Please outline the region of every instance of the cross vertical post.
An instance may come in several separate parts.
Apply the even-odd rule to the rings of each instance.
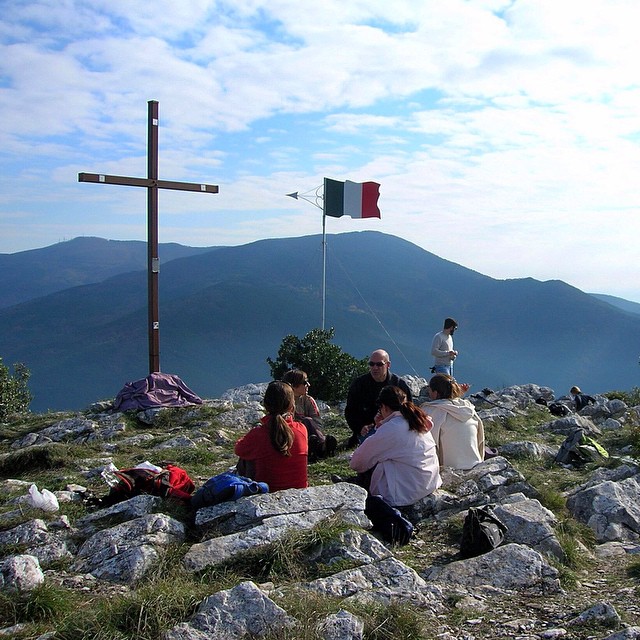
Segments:
[[[160,180],[158,176],[158,136],[159,114],[158,101],[150,100],[148,104],[148,138],[147,161],[147,179],[140,178],[80,172],[77,181],[142,187],[147,187],[147,259],[148,281],[148,332],[149,354],[149,374],[160,372],[159,325],[159,293],[158,280],[159,276],[158,235],[158,188],[186,191],[198,191],[208,193],[219,193],[218,185]]]
[[[148,290],[148,330],[149,352],[149,373],[160,372],[159,351],[159,273],[158,228],[158,117],[159,113],[158,102],[151,100],[148,104],[148,163],[147,176],[150,182],[148,189],[147,219]]]

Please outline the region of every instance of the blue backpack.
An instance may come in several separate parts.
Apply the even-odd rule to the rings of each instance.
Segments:
[[[267,493],[269,489],[268,484],[261,482],[257,482],[249,478],[237,475],[229,472],[226,472],[212,477],[191,496],[191,505],[196,510],[204,507],[211,506],[226,501],[234,501],[244,496],[253,495],[261,493]]]

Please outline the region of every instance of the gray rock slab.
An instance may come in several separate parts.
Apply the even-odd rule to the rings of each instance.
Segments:
[[[504,541],[527,545],[543,554],[551,554],[558,560],[564,560],[565,554],[555,534],[554,526],[558,523],[556,516],[550,510],[546,508],[537,500],[528,499],[515,502],[510,504],[496,505],[493,513],[508,527]]]
[[[17,555],[11,556],[0,563],[0,588],[9,592],[31,591],[44,582],[44,575],[41,569],[37,558],[31,555]]]
[[[185,529],[182,523],[163,514],[149,514],[96,533],[80,547],[76,560],[72,566],[72,571],[80,573],[90,573],[96,577],[123,584],[135,582],[148,572],[159,558],[161,549],[167,545],[181,543],[185,537]]]
[[[334,515],[333,511],[329,509],[299,513],[279,515],[264,519],[261,524],[250,529],[215,538],[193,545],[183,558],[183,562],[186,569],[193,572],[200,571],[208,567],[217,565],[240,553],[264,547],[280,539],[290,532],[308,529]]]
[[[342,571],[330,576],[302,584],[301,588],[331,597],[348,598],[375,602],[386,605],[399,602],[437,611],[442,609],[442,589],[437,585],[430,585],[413,570],[394,557],[390,557],[381,561]]]
[[[102,529],[110,527],[154,512],[158,510],[162,502],[161,498],[149,495],[140,495],[127,500],[89,514],[77,520],[76,527],[79,535],[83,537],[87,537]]]
[[[608,480],[576,492],[567,499],[567,507],[572,515],[578,520],[587,524],[594,531],[597,542],[616,541],[634,541],[640,539],[640,476],[636,475],[617,482]]]
[[[246,581],[231,589],[216,593],[201,602],[196,613],[188,623],[181,623],[163,635],[163,640],[237,640],[248,637],[257,638],[276,633],[295,624],[295,620],[265,595],[253,582]]]
[[[453,562],[445,566],[431,567],[424,574],[425,579],[453,588],[457,586],[472,589],[478,587],[487,586],[504,591],[534,590],[538,592],[549,593],[561,592],[558,577],[558,571],[550,565],[540,553],[523,545],[515,544],[508,544],[499,547],[492,551],[477,557]]]
[[[366,491],[357,485],[346,483],[316,486],[303,489],[294,489],[245,497],[235,502],[226,502],[198,510],[195,521],[197,527],[215,527],[222,533],[232,533],[255,526],[265,519],[274,516],[331,509],[347,522],[366,528],[372,526],[364,514]]]

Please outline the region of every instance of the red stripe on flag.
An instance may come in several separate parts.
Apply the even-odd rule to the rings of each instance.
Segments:
[[[381,218],[381,214],[378,205],[380,183],[370,181],[362,183],[362,218],[375,218],[373,217]]]

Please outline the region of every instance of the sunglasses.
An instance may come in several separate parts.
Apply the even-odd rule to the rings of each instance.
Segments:
[[[383,367],[386,363],[387,362],[381,361],[377,362],[373,361],[371,361],[367,364],[371,367]]]

